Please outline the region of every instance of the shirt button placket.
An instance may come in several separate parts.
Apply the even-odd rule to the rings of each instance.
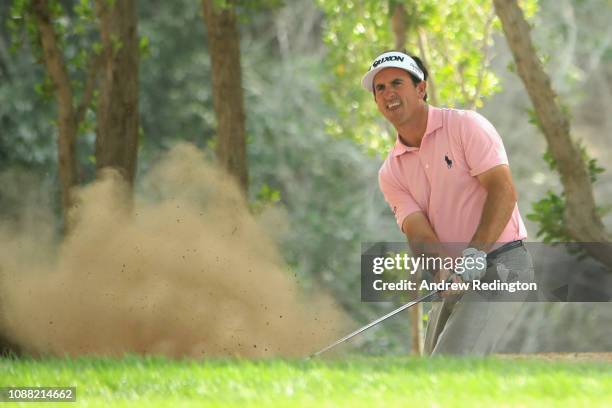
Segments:
[[[424,160],[422,152],[419,152],[419,158],[422,166],[424,170],[424,172],[429,183],[430,185],[431,183],[431,179],[429,167],[430,167],[429,164],[430,163],[424,162]]]

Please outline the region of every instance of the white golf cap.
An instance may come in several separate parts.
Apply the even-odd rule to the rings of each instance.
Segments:
[[[373,92],[373,81],[376,74],[383,69],[392,67],[404,69],[421,80],[424,80],[424,74],[415,61],[409,56],[401,52],[393,51],[389,52],[386,52],[376,57],[369,70],[362,79],[361,83],[364,88],[370,92]]]

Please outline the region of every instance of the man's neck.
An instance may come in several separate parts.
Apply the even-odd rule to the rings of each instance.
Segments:
[[[420,108],[414,116],[414,119],[401,125],[400,127],[396,127],[401,142],[410,147],[420,147],[421,142],[427,127],[429,104],[423,103]]]

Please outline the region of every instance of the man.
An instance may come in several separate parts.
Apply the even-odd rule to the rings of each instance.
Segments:
[[[442,255],[450,243],[460,243],[465,264],[470,257],[473,261],[460,278],[464,281],[474,281],[493,276],[509,280],[527,281],[533,279],[533,268],[530,256],[522,244],[527,234],[517,206],[517,197],[502,140],[492,125],[481,115],[473,111],[437,108],[427,104],[427,71],[421,61],[402,52],[392,51],[377,56],[362,81],[363,87],[372,93],[378,109],[397,131],[397,140],[379,172],[379,186],[414,252],[424,252],[424,246],[435,247],[438,255]],[[483,354],[493,352],[504,345],[503,334],[524,298],[514,298],[515,303],[481,302],[477,300],[503,300],[472,291],[467,293],[456,304],[457,292],[444,292],[444,303],[434,305],[426,335],[426,350],[434,353]],[[450,271],[440,270],[437,279],[443,281],[449,279]]]

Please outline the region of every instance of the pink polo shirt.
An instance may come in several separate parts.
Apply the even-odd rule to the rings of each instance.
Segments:
[[[452,109],[441,109],[429,105],[427,127],[419,148],[405,146],[398,138],[394,147],[381,167],[379,173],[379,186],[401,229],[404,218],[414,212],[423,211],[441,242],[446,243],[469,243],[479,224],[487,193],[480,184],[476,176],[498,165],[508,164],[507,156],[500,136],[490,122],[477,112]],[[527,238],[527,232],[516,205],[511,218],[497,241],[501,243]]]

